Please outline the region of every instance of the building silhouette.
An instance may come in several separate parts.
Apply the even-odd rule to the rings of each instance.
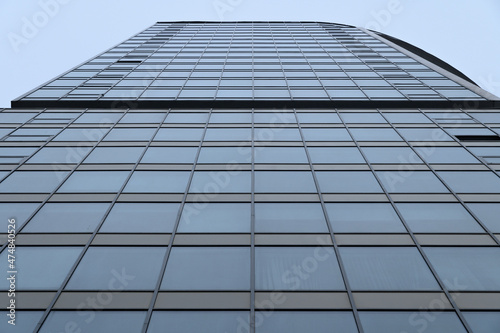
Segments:
[[[0,208],[2,219],[0,265],[4,278],[0,279],[1,332],[141,332],[268,333],[289,332],[441,333],[500,332],[500,99],[481,89],[461,72],[419,48],[389,36],[348,25],[317,22],[160,22],[13,101],[11,108],[0,111]]]

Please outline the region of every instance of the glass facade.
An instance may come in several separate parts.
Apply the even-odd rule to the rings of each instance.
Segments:
[[[0,109],[0,213],[2,217],[0,268],[4,278],[10,270],[8,224],[16,220],[16,300],[19,329],[25,332],[294,332],[500,332],[500,118],[494,97],[423,53],[415,54],[401,43],[364,29],[329,23],[303,22],[161,22],[14,101],[12,109]],[[1,305],[8,307],[9,280],[0,279]],[[3,315],[0,331],[15,332]]]

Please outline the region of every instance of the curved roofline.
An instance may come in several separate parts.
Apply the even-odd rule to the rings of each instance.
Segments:
[[[372,32],[417,55],[434,64],[469,82],[477,86],[478,86],[475,82],[462,72],[457,69],[448,63],[416,46],[389,35],[377,31],[369,30]]]

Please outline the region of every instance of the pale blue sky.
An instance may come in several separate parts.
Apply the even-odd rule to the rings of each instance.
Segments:
[[[459,1],[453,0],[282,0],[171,0],[116,1],[95,0],[19,0],[0,3],[0,46],[3,61],[0,62],[0,107],[9,107],[11,100],[128,38],[158,21],[203,20],[211,21],[268,20],[327,21],[365,27],[383,32],[415,45],[442,59],[463,72],[485,89],[500,96],[500,40],[497,35],[500,30],[500,0]]]

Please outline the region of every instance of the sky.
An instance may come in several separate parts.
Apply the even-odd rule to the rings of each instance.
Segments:
[[[500,96],[500,37],[500,0],[461,1],[457,0],[252,0],[146,0],[139,1],[123,0],[118,1],[102,0],[22,0],[18,1],[1,1],[0,6],[0,107],[9,107],[12,100],[136,34],[158,21],[252,21],[294,21],[326,21],[363,27],[385,33],[410,43],[438,57],[464,73],[484,89]]]

